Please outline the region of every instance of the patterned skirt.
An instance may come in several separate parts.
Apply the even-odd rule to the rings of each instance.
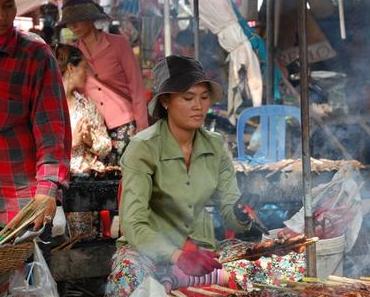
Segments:
[[[135,122],[131,122],[126,124],[125,124],[116,128],[108,130],[108,134],[109,136],[112,140],[112,148],[111,152],[108,156],[108,161],[107,159],[108,164],[115,166],[119,166],[119,161],[122,155],[130,140],[136,133],[136,126]]]
[[[106,297],[125,297],[130,295],[143,281],[147,277],[152,277],[156,279],[165,286],[167,290],[195,286],[210,285],[214,284],[247,290],[250,286],[252,282],[257,282],[278,285],[281,280],[286,279],[297,281],[303,279],[305,268],[305,258],[304,254],[298,254],[293,252],[285,256],[262,257],[256,261],[240,260],[224,264],[222,269],[201,277],[190,276],[183,273],[177,266],[169,265],[156,265],[148,258],[140,254],[130,246],[126,245],[119,248],[113,258],[112,271],[108,279],[106,290]],[[227,246],[220,252],[224,254],[230,252]]]

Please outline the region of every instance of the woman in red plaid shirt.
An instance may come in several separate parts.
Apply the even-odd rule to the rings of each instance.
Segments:
[[[68,111],[61,77],[54,57],[47,45],[39,41],[35,41],[29,36],[16,30],[13,26],[13,22],[16,15],[16,5],[14,0],[0,0],[0,223],[6,224],[16,215],[18,211],[32,199],[39,203],[47,201],[44,213],[34,221],[34,228],[39,229],[43,224],[52,220],[56,210],[56,199],[61,187],[67,185],[71,150],[71,135]]]

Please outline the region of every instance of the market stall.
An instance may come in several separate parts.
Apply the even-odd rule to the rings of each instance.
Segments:
[[[341,138],[331,131],[328,118],[324,120],[315,112],[316,121],[310,130],[309,108],[310,102],[308,80],[315,76],[322,80],[323,73],[313,72],[308,76],[308,62],[305,41],[301,38],[301,55],[305,56],[301,62],[300,74],[294,78],[300,80],[300,86],[293,92],[296,100],[300,95],[302,104],[303,159],[289,159],[270,164],[255,166],[235,160],[234,164],[237,174],[238,184],[242,194],[257,211],[264,224],[271,229],[284,227],[284,223],[300,210],[304,204],[309,211],[305,217],[310,219],[314,215],[311,202],[316,196],[311,193],[311,189],[331,182],[340,169],[349,164],[363,176],[368,179],[367,168],[357,161],[348,161],[355,157],[350,148],[343,143]],[[77,279],[82,275],[87,278],[106,276],[109,272],[110,258],[114,251],[114,237],[111,232],[112,223],[117,212],[117,194],[120,175],[119,171],[102,175],[97,173],[89,176],[77,176],[72,179],[69,189],[64,192],[64,204],[68,225],[69,239],[55,248],[51,268],[56,280],[61,281]],[[262,100],[262,82],[256,57],[230,6],[224,1],[208,2],[204,1],[200,3],[200,18],[219,39],[222,46],[230,53],[231,61],[229,65],[230,78],[229,83],[229,108],[225,118],[231,115],[236,119],[236,110],[244,99],[239,91],[235,94],[235,88],[240,87],[240,69],[246,68],[246,73],[254,77],[255,81],[247,80],[242,81],[243,86],[253,90],[252,99],[258,105]],[[345,294],[369,295],[369,279],[358,280],[341,278],[329,278],[328,282],[308,281],[299,284],[294,282],[288,283],[283,287],[270,284],[253,284],[257,291],[249,292],[230,287],[215,286],[204,288],[190,288],[174,290],[170,296],[298,296],[302,294],[326,294],[330,296],[346,296]],[[154,9],[153,15],[143,20],[143,29],[147,30],[141,40],[146,46],[155,44],[156,37],[161,43],[160,24],[161,18]],[[318,133],[342,154],[339,160],[327,160],[328,156],[323,147],[311,147],[314,156],[321,159],[312,161],[308,138]],[[329,102],[340,111],[344,110],[343,97],[335,97],[337,93],[344,95],[338,88],[329,93]],[[362,196],[367,198],[369,186],[366,181],[362,184],[356,180],[356,188]],[[219,11],[226,12],[222,15],[230,26],[226,27],[215,16]],[[284,54],[290,59],[296,52],[297,48],[291,51],[287,48]],[[329,43],[325,43],[330,52],[326,58],[334,57],[334,52]],[[366,121],[361,121],[364,133],[370,133]],[[335,79],[342,80],[346,77],[337,72]],[[136,6],[131,9],[133,14],[140,15]],[[141,48],[147,51],[142,53],[147,56],[151,49]],[[343,250],[338,253],[343,261],[344,254]],[[151,65],[149,61],[144,67],[150,69]],[[258,264],[254,263],[249,266],[250,270]],[[306,1],[302,1],[302,7],[306,8]],[[300,29],[304,30],[304,23],[300,23]],[[239,46],[239,40],[243,40],[243,46]],[[229,144],[233,146],[235,142],[234,138]],[[344,273],[333,270],[332,273]],[[281,264],[286,265],[291,259]],[[302,271],[300,280],[304,277]],[[359,235],[359,228],[355,233]],[[99,262],[99,269],[95,269]],[[364,245],[370,244],[367,240]],[[263,268],[266,263],[262,261]],[[169,17],[169,11],[165,14]]]

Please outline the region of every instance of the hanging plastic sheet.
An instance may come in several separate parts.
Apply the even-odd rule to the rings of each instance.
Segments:
[[[243,84],[248,90],[249,95],[252,99],[253,105],[258,107],[262,102],[262,95],[263,87],[261,71],[258,59],[248,39],[244,33],[231,6],[230,1],[226,0],[215,0],[211,1],[200,1],[199,4],[200,17],[202,24],[214,33],[218,35],[219,44],[229,53],[229,76],[228,99],[228,116],[231,123],[235,124],[236,120],[236,116],[238,108],[246,98],[243,98],[241,84]],[[239,74],[244,68],[247,78],[241,81]]]
[[[267,52],[264,40],[256,33],[254,29],[250,27],[245,19],[244,19],[235,3],[231,1],[234,11],[245,35],[246,35],[250,42],[253,49],[258,57],[260,62],[262,75],[264,76],[266,75],[267,57]],[[279,88],[280,81],[281,83],[282,75],[280,69],[275,64],[274,71],[274,100],[278,102],[281,100],[281,96]]]

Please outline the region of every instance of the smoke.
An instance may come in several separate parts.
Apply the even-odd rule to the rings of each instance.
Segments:
[[[345,255],[344,260],[344,271],[346,276],[356,278],[363,276],[370,275],[370,240],[369,236],[370,226],[370,213],[363,218],[363,224],[360,231],[357,242],[351,251]]]

